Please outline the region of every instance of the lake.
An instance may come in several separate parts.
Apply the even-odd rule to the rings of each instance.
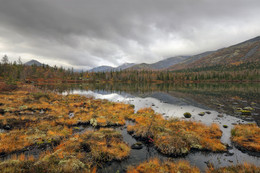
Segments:
[[[173,118],[177,117],[189,121],[198,121],[208,125],[214,123],[218,123],[223,133],[221,140],[222,142],[230,145],[228,153],[218,153],[198,151],[194,151],[186,156],[173,158],[162,155],[152,146],[146,145],[140,150],[131,150],[130,157],[121,162],[113,162],[105,165],[99,172],[115,172],[118,170],[123,173],[128,165],[136,165],[150,158],[157,157],[163,160],[168,159],[176,160],[181,159],[188,160],[192,165],[196,165],[203,172],[207,169],[207,164],[211,163],[216,167],[220,167],[247,162],[260,166],[260,160],[259,153],[246,153],[239,150],[230,142],[230,131],[235,124],[252,123],[256,123],[260,126],[260,84],[184,84],[180,85],[174,84],[121,84],[99,84],[55,85],[41,85],[40,88],[51,90],[65,95],[70,94],[78,94],[99,99],[105,99],[116,102],[122,102],[134,105],[136,111],[145,107],[151,107],[156,112],[162,114],[165,119]],[[125,142],[131,145],[137,141],[132,136],[128,134],[125,127],[115,128],[122,133]],[[238,110],[248,107],[254,109],[248,115],[244,115]],[[182,115],[186,112],[190,112],[192,117],[187,119]]]

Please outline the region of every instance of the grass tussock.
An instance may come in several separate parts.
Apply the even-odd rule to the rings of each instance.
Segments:
[[[141,164],[135,167],[129,167],[127,171],[127,173],[145,173],[143,172],[156,173],[160,172],[169,173],[177,173],[181,172],[190,173],[200,173],[199,169],[190,165],[187,161],[182,161],[174,162],[168,161],[162,162],[155,158]]]
[[[260,152],[260,128],[255,124],[244,124],[242,125],[236,125],[231,131],[231,139],[237,146],[247,150],[250,151],[256,152]]]
[[[6,153],[10,153],[15,151],[26,150],[26,147],[32,146],[33,145],[38,146],[47,145],[45,144],[51,145],[59,143],[63,138],[67,137],[72,134],[72,129],[69,128],[65,126],[58,125],[56,126],[47,121],[43,121],[41,122],[36,124],[32,124],[28,127],[24,129],[17,129],[9,131],[5,133],[0,133],[0,153],[4,154]]]
[[[226,146],[222,144],[220,140],[222,133],[217,124],[212,124],[211,126],[207,126],[197,122],[179,120],[177,119],[167,120],[163,119],[160,114],[155,114],[152,109],[146,108],[139,111],[134,115],[130,118],[136,121],[135,125],[128,126],[128,132],[134,136],[150,142],[154,143],[158,150],[164,154],[171,155],[180,155],[187,154],[191,149],[208,150],[217,152],[220,151],[226,151]]]
[[[122,141],[122,135],[118,132],[112,129],[101,129],[97,131],[86,131],[85,133],[72,136],[68,139],[64,141],[59,145],[55,147],[53,152],[49,152],[43,153],[39,160],[31,159],[25,159],[25,156],[12,159],[1,163],[0,166],[0,172],[58,172],[56,173],[65,172],[95,172],[97,166],[101,166],[105,162],[115,160],[121,160],[125,158],[129,155],[130,151],[129,146]]]
[[[200,123],[189,121],[182,121],[178,119],[164,120],[161,114],[157,114],[150,108],[141,109],[135,114],[133,106],[121,103],[115,103],[104,100],[95,99],[77,95],[68,95],[66,96],[48,92],[42,92],[34,88],[23,86],[19,86],[20,89],[13,90],[12,92],[4,92],[0,93],[0,129],[4,128],[6,130],[0,133],[0,154],[5,154],[16,153],[37,146],[42,150],[46,150],[49,145],[53,152],[43,152],[43,154],[39,159],[14,158],[0,163],[0,172],[90,172],[94,171],[105,162],[116,160],[119,161],[127,157],[130,152],[130,148],[127,144],[123,142],[122,135],[116,131],[105,127],[124,125],[126,120],[136,121],[135,125],[129,125],[127,128],[128,132],[137,137],[154,144],[157,149],[164,154],[171,155],[181,155],[186,154],[192,149],[216,151],[225,151],[226,147],[220,142],[221,132],[218,125],[214,124],[207,126]],[[71,126],[75,126],[81,124],[92,125],[94,130],[82,132],[79,134],[74,134]],[[182,161],[176,165],[169,162],[165,166],[170,165],[178,170],[180,166],[184,171],[188,165]],[[158,165],[163,165],[154,159],[153,163]]]
[[[35,172],[40,173],[50,172],[57,173],[73,173],[71,172],[80,173],[84,172],[89,173],[95,173],[96,171],[96,167],[92,168],[89,168],[83,163],[74,156],[68,155],[65,157],[61,158],[55,153],[51,154],[47,154],[43,157],[38,160],[26,159],[15,159],[4,161],[0,163],[0,169],[1,173],[35,173]]]
[[[226,167],[218,168],[219,169],[209,168],[207,171],[207,173],[259,173],[260,171],[260,167],[258,167],[254,165],[246,163],[242,164],[236,165],[234,165]]]
[[[125,158],[129,155],[130,151],[130,147],[125,143],[124,143],[122,139],[122,135],[118,131],[111,129],[106,129],[102,128],[97,131],[87,131],[82,134],[78,135],[75,135],[55,148],[56,152],[60,153],[61,155],[64,153],[74,154],[78,159],[82,159],[83,162],[87,162],[95,164],[98,164],[104,162],[115,160],[121,160]]]
[[[96,100],[92,98],[87,98],[83,96],[75,95],[71,95],[65,96],[59,95],[52,93],[45,93],[39,92],[31,93],[28,91],[19,91],[12,92],[12,94],[2,93],[0,95],[0,103],[4,103],[0,107],[0,116],[5,115],[4,119],[6,120],[10,119],[9,124],[7,125],[16,127],[15,123],[16,123],[13,119],[19,120],[23,119],[27,121],[33,120],[34,121],[39,121],[43,119],[54,120],[58,123],[61,124],[70,126],[80,124],[89,124],[92,119],[96,122],[96,126],[104,127],[108,126],[125,125],[125,118],[134,113],[134,109],[129,105],[121,103],[113,103],[106,100]],[[0,127],[6,125],[5,122],[1,121],[1,117],[0,118]],[[14,119],[14,114],[16,116]]]

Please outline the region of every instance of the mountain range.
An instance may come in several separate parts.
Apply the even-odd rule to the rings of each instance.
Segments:
[[[43,64],[36,60],[31,60],[25,63],[25,65],[29,66],[34,65],[38,66],[42,66]]]
[[[167,70],[178,70],[196,68],[204,67],[208,67],[218,65],[238,65],[242,63],[251,62],[260,62],[260,36],[254,38],[238,44],[225,48],[220,49],[216,51],[206,52],[198,55],[192,56],[182,62],[179,63],[169,67]]]
[[[130,68],[136,64],[133,63],[125,63],[117,67],[105,66],[99,66],[94,68],[88,71],[93,72],[102,72],[113,71],[117,71],[124,70]]]
[[[128,65],[123,68],[119,67],[115,68],[108,66],[101,66],[94,68],[90,71],[96,72],[105,71],[118,71],[119,69],[123,70],[127,69],[128,70],[170,70],[170,71],[194,68],[207,67],[218,65],[236,65],[247,62],[260,62],[260,36],[259,36],[252,39],[245,41],[241,43],[217,50],[204,52],[196,55],[188,56],[178,56],[169,58],[150,64],[144,63],[138,64],[128,63]]]
[[[171,71],[187,69],[206,67],[209,67],[217,65],[237,65],[248,62],[253,62],[260,63],[260,36],[254,38],[240,43],[235,45],[213,51],[209,51],[201,53],[196,55],[188,56],[181,56],[171,57],[151,64],[143,63],[139,64],[131,63],[125,63],[117,67],[105,66],[98,66],[88,71],[91,72],[106,72],[110,71],[131,70],[167,70]],[[24,64],[27,65],[35,65],[39,66],[44,65],[36,60],[32,60]]]

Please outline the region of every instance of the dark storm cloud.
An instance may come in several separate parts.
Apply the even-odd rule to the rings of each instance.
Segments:
[[[46,63],[67,66],[72,66],[76,68],[90,68],[99,65],[118,65],[125,62],[146,62],[151,63],[172,56],[193,54],[226,46],[251,38],[260,34],[260,22],[259,18],[260,4],[260,0],[217,0],[219,1],[208,0],[98,0],[0,0],[0,55],[7,54],[12,57],[22,56],[23,59],[27,59],[36,58],[41,61]]]

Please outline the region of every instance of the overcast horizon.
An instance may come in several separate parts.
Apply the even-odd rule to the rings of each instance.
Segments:
[[[35,59],[42,63],[85,70],[102,65],[117,66],[127,62],[130,63],[153,63],[171,57],[182,55],[195,55],[206,51],[210,51],[233,45],[258,36],[260,35],[260,0],[221,0],[217,1],[205,0],[162,0],[158,1],[150,0],[134,0],[130,1],[122,0],[76,0],[72,1],[68,0],[21,0],[17,1],[13,0],[0,0],[0,56],[8,55],[9,59],[13,61],[21,57],[23,62]]]

